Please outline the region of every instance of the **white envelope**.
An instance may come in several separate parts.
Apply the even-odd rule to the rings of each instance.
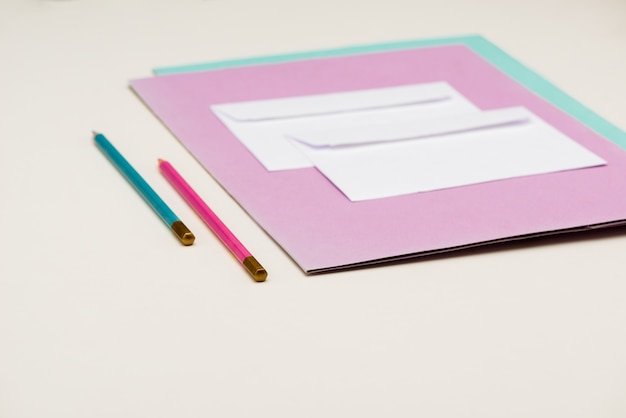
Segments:
[[[296,147],[338,188],[353,202],[461,186],[530,175],[604,165],[606,162],[557,130],[526,109],[519,107],[455,116],[446,116],[425,121],[406,121],[395,124],[376,123],[347,126],[324,130],[316,129],[307,131],[296,129],[287,133]]]
[[[327,94],[216,105],[210,107],[216,115],[264,166],[268,171],[313,167],[313,163],[307,156],[298,150],[286,136],[286,132],[303,132],[323,129],[328,130],[369,124],[377,122],[391,126],[413,120],[422,120],[434,117],[480,112],[475,106],[445,82],[432,83]]]

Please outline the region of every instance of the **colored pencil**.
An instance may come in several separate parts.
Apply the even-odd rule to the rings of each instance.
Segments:
[[[93,131],[94,139],[97,146],[111,162],[153,209],[166,224],[174,233],[179,240],[185,245],[189,245],[193,244],[195,237],[158,195],[103,134]]]
[[[159,167],[162,174],[218,237],[222,242],[233,254],[255,281],[260,282],[265,281],[268,272],[261,265],[235,236],[175,169],[171,164],[166,161],[159,159]]]

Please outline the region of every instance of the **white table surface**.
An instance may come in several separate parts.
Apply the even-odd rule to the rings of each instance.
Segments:
[[[273,240],[261,230],[128,89],[128,79],[149,76],[153,67],[382,42],[480,33],[622,129],[626,128],[626,2],[622,0],[435,1],[415,0],[175,0],[0,0],[0,418],[192,417],[626,417],[626,229],[545,239],[390,266],[306,277]],[[255,284],[161,177],[155,165],[159,156],[177,163],[209,203],[269,271],[268,281]],[[104,132],[193,230],[198,240],[193,247],[179,246],[157,218],[93,145],[91,130]]]

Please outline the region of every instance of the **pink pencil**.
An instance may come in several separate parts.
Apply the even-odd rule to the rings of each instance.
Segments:
[[[265,281],[267,274],[266,270],[260,264],[241,243],[191,187],[173,167],[171,164],[166,161],[159,159],[159,167],[162,174],[218,237],[257,282]]]

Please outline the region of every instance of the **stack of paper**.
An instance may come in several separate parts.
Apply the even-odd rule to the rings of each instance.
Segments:
[[[324,60],[303,55],[262,58],[264,65],[209,64],[207,70],[153,77],[132,82],[133,89],[218,181],[306,272],[313,273],[417,256],[510,239],[617,224],[626,220],[626,152],[616,144],[626,143],[626,135],[478,36],[448,40],[327,51]],[[324,51],[312,55],[323,57]]]

